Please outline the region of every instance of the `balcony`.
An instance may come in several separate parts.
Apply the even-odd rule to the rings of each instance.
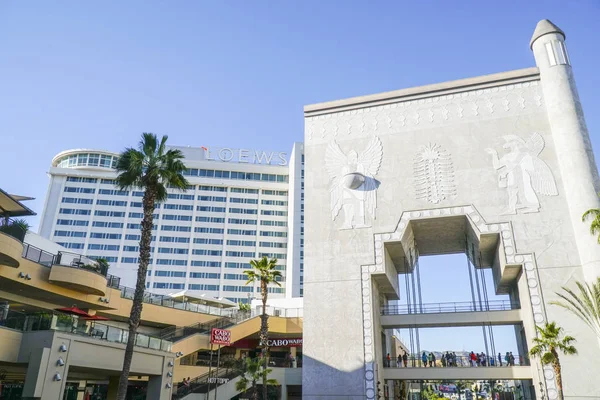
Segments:
[[[23,249],[23,242],[27,229],[26,224],[19,220],[15,220],[7,218],[0,219],[0,265],[6,265],[14,268],[18,268],[20,264],[20,260]]]
[[[76,335],[109,342],[114,343],[126,344],[128,339],[129,334],[128,330],[86,319],[82,317],[61,313],[49,311],[29,314],[17,312],[10,310],[4,318],[0,313],[0,327],[2,327],[23,332],[48,331],[64,332]],[[158,337],[137,333],[134,345],[139,347],[163,351],[171,352],[172,342]]]
[[[107,289],[107,267],[103,264],[84,256],[78,254],[66,252],[59,252],[54,258],[49,278],[51,283],[84,293],[105,296]]]

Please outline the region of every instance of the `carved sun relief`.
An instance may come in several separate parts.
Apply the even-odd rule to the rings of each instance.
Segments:
[[[357,151],[352,150],[345,154],[334,140],[327,147],[325,159],[325,166],[330,176],[331,214],[334,222],[342,210],[344,215],[344,221],[341,229],[365,228],[371,226],[371,220],[375,220],[375,213],[377,205],[377,190],[380,183],[374,178],[380,169],[383,153],[383,148],[380,140],[376,135],[369,143],[364,151],[359,155]]]
[[[507,135],[503,137],[506,142],[502,147],[511,151],[499,158],[498,154],[495,149],[488,148],[484,150],[492,156],[492,163],[498,174],[498,184],[500,188],[504,188],[508,193],[508,205],[502,214],[530,213],[539,212],[540,206],[538,195],[553,196],[559,195],[554,177],[548,165],[538,157],[543,150],[545,145],[544,138],[538,133],[533,133],[527,141],[515,135]]]

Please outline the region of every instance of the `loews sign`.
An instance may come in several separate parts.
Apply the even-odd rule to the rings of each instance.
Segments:
[[[205,151],[205,160],[228,162],[247,163],[258,164],[279,165],[283,166],[287,165],[287,153],[281,152],[271,152],[256,150],[242,149],[222,148],[206,147],[204,146],[201,148]]]
[[[231,337],[231,331],[222,329],[214,328],[211,331],[211,335],[210,342],[211,344],[226,345],[230,345]]]

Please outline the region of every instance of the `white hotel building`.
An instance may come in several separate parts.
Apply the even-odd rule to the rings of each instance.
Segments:
[[[284,277],[281,287],[270,287],[270,298],[299,297],[303,295],[303,211],[304,167],[303,144],[295,143],[291,154],[240,149],[177,147],[185,154],[186,176],[190,184],[186,192],[170,190],[168,200],[157,206],[155,213],[151,259],[146,286],[151,293],[166,294],[189,290],[191,295],[205,293],[210,296],[245,302],[259,295],[258,287],[247,286],[243,271],[249,267],[248,261],[265,255],[277,258]],[[116,154],[103,151],[79,149],[61,152],[54,158],[49,173],[50,181],[40,227],[40,234],[75,252],[107,259],[111,266],[109,273],[121,278],[121,285],[135,288],[142,214],[142,192],[136,190],[120,191],[114,186]]]

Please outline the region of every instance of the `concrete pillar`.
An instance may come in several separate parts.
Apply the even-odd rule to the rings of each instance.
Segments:
[[[172,388],[167,388],[167,380],[164,376],[160,376],[150,376],[148,382],[146,398],[148,400],[170,400],[171,396]]]
[[[79,381],[78,388],[77,396],[77,400],[84,400],[85,398],[85,394],[87,389],[86,386],[87,383],[84,379],[83,381]],[[84,390],[80,390],[83,386]]]
[[[107,395],[107,400],[116,400],[117,398],[118,387],[119,381],[119,376],[111,376],[110,378],[109,376],[109,381]]]
[[[589,224],[581,221],[582,214],[588,209],[600,208],[600,200],[597,193],[600,189],[598,174],[590,140],[565,43],[565,35],[563,31],[548,20],[541,20],[537,26],[530,43],[540,74],[548,119],[557,153],[557,157],[572,224],[585,280],[591,283],[600,275],[600,246],[589,231]]]
[[[280,399],[283,400],[287,400],[288,397],[287,392],[287,385],[285,384],[283,384],[280,386],[281,390],[281,395]]]

